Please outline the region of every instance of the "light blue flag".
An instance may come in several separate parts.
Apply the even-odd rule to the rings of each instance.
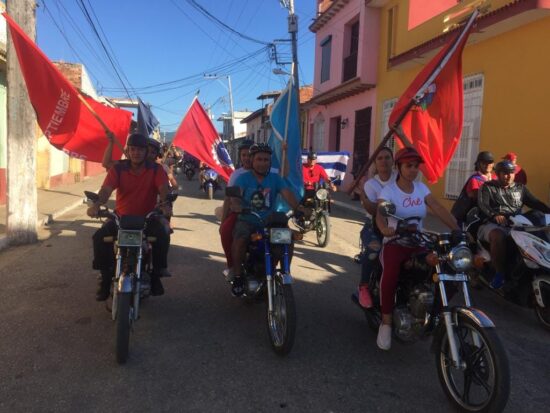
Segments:
[[[291,77],[287,86],[274,104],[272,110],[270,118],[272,130],[268,143],[273,150],[272,163],[272,168],[279,170],[281,173],[281,167],[284,162],[288,170],[283,169],[283,177],[299,202],[302,198],[304,193],[302,175],[301,142],[298,99]],[[291,208],[279,197],[276,207],[278,211],[287,211]],[[286,157],[286,162],[283,161],[284,157],[282,147],[283,140],[287,142]]]

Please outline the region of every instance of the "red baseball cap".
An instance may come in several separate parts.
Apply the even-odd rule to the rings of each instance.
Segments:
[[[502,159],[506,159],[511,161],[515,161],[517,160],[517,156],[514,152],[510,152],[506,154]]]

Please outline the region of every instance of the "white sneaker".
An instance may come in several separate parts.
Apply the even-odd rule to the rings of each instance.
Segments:
[[[391,325],[385,324],[381,324],[379,328],[379,330],[377,338],[377,344],[380,349],[385,350],[390,350],[391,346],[392,329]]]

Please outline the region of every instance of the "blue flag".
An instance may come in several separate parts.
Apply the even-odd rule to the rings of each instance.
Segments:
[[[272,162],[272,167],[279,170],[283,169],[281,174],[299,202],[302,198],[304,193],[302,173],[301,144],[298,98],[291,78],[287,86],[274,104],[271,113],[270,119],[272,127],[272,133],[268,142],[273,151]],[[291,208],[280,198],[277,203],[277,210],[282,211],[286,211]],[[286,154],[283,155],[282,142],[286,140]]]
[[[149,106],[143,103],[143,101],[138,97],[138,132],[146,136],[150,136],[153,131],[159,124],[159,122],[152,112]]]

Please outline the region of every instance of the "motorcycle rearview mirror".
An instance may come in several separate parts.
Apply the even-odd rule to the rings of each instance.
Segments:
[[[84,203],[88,203],[89,204],[97,202],[99,199],[99,195],[93,192],[89,191],[84,191],[85,196]]]
[[[230,186],[225,188],[225,194],[227,197],[240,198],[242,197],[241,190],[242,189],[238,186]]]
[[[381,215],[385,217],[389,217],[394,215],[396,211],[396,206],[392,203],[390,202],[384,201],[380,203],[378,207],[378,211]]]

